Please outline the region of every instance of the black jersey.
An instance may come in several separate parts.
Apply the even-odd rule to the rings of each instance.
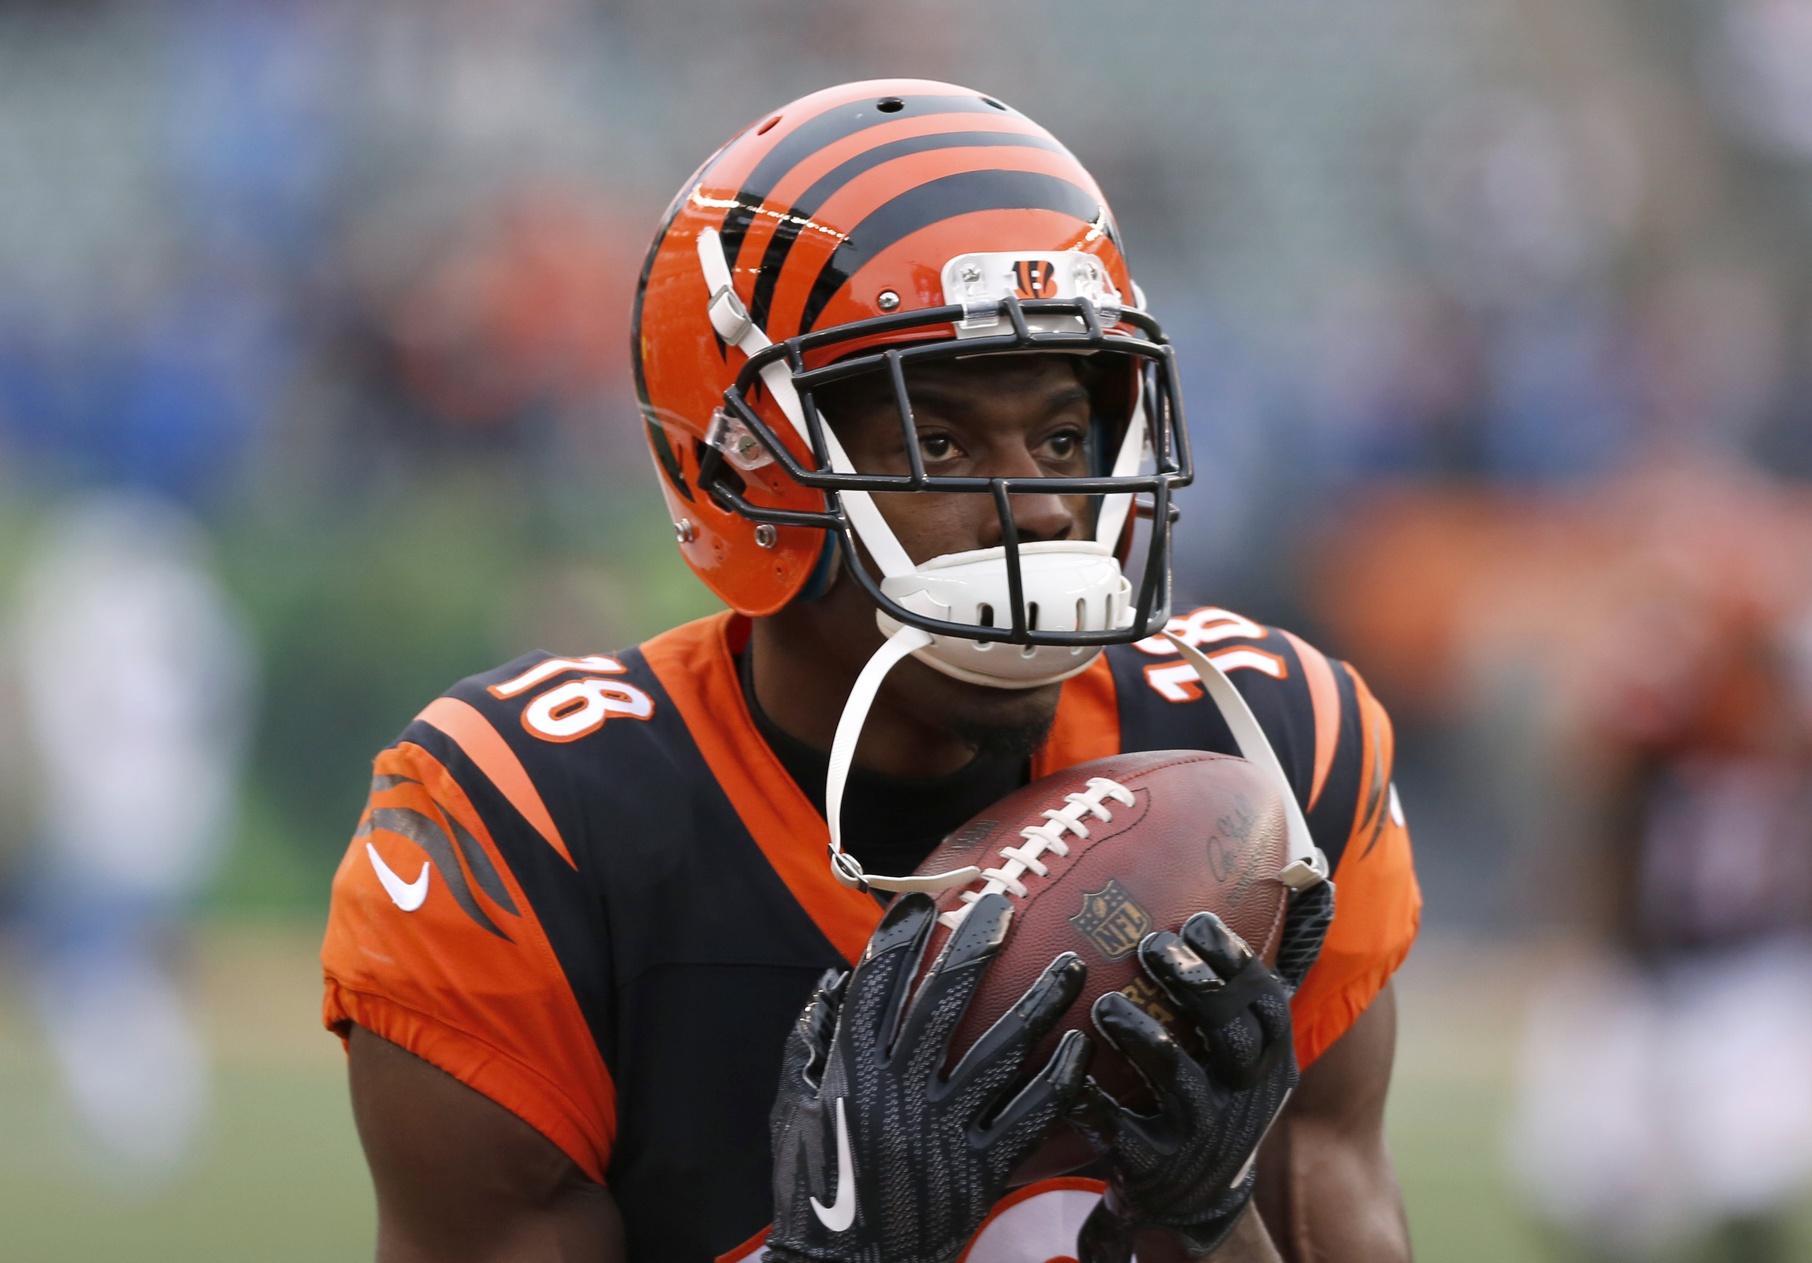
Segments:
[[[828,832],[820,812],[759,732],[736,673],[749,623],[727,613],[684,626],[625,653],[574,658],[535,654],[461,683],[431,704],[376,761],[369,804],[337,875],[324,953],[326,1024],[344,1037],[354,1022],[426,1059],[526,1119],[613,1193],[635,1261],[708,1263],[759,1233],[771,1217],[767,1124],[784,1037],[822,971],[855,961],[882,911],[875,898],[838,885],[826,860]],[[1390,725],[1355,673],[1289,635],[1211,608],[1171,622],[1229,672],[1265,728],[1334,869],[1341,896],[1323,954],[1295,1000],[1298,1053],[1306,1066],[1354,1021],[1408,952],[1420,908],[1406,833],[1390,782]],[[1118,752],[1181,747],[1235,753],[1232,737],[1171,645],[1161,639],[1108,649],[1089,670],[1065,683],[1054,731],[1027,771],[1033,777]],[[989,1232],[1070,1234],[1095,1185],[1069,1178],[1010,1197]]]

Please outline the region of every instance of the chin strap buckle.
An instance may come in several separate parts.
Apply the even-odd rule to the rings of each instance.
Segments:
[[[835,843],[828,848],[833,873],[840,884],[863,893],[869,893],[871,888],[861,865],[854,857],[842,851]]]
[[[935,896],[945,891],[969,884],[982,876],[981,869],[972,866],[941,873],[900,877],[868,876],[856,859],[834,844],[829,849],[831,866],[838,881],[846,887],[865,893],[879,890],[892,893],[921,892]]]
[[[1278,880],[1291,890],[1300,891],[1314,887],[1329,879],[1328,863],[1325,853],[1316,846],[1308,859],[1295,859],[1285,866],[1277,875]]]

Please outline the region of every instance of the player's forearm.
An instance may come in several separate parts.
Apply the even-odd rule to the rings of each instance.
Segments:
[[[1332,1263],[1409,1263],[1411,1252],[1403,1202],[1389,1154],[1381,1139],[1336,1134],[1299,1119],[1274,1135],[1263,1158],[1255,1205],[1264,1215],[1275,1250],[1288,1263],[1328,1260]]]
[[[1394,1056],[1396,1019],[1394,990],[1387,985],[1350,1030],[1304,1072],[1298,1089],[1261,1150],[1255,1200],[1279,1254],[1289,1263],[1326,1260],[1336,1263],[1408,1263],[1411,1253],[1403,1202],[1384,1133],[1384,1110]]]
[[[1293,1226],[1294,1250],[1286,1242],[1282,1251],[1293,1260],[1324,1259],[1336,1263],[1410,1263],[1411,1249],[1401,1195],[1385,1156],[1380,1162],[1365,1165],[1349,1160],[1344,1171],[1333,1161],[1319,1185],[1327,1194]]]

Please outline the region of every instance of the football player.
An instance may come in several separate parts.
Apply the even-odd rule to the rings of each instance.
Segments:
[[[1129,274],[1115,221],[1093,179],[1048,132],[998,100],[955,85],[897,79],[832,87],[755,120],[686,182],[657,232],[636,297],[634,359],[647,434],[682,556],[730,609],[620,653],[524,656],[431,702],[376,761],[369,804],[338,874],[324,953],[326,1024],[348,1041],[355,1113],[377,1187],[381,1260],[890,1260],[1125,1258],[1406,1260],[1407,1232],[1381,1126],[1395,1031],[1389,979],[1413,941],[1420,903],[1392,778],[1391,727],[1356,673],[1293,636],[1212,607],[1168,618],[1171,493],[1190,476],[1170,349]],[[1123,1110],[1085,1077],[1093,1041],[1072,1033],[1043,1061],[1027,1054],[1077,994],[1094,947],[1084,934],[972,1050],[948,1048],[950,1032],[1012,918],[1008,894],[976,900],[908,1008],[905,985],[933,918],[929,896],[976,875],[916,871],[945,835],[1030,779],[1119,751],[1184,748],[1254,755],[1253,740],[1273,751],[1314,861],[1291,866],[1298,951],[1273,974],[1209,915],[1139,945],[1156,997],[1202,1036],[1194,1054],[1119,992],[1096,1005],[1094,1026],[1140,1065],[1160,1101],[1151,1115]],[[1084,1137],[1082,1174],[1038,1173],[1028,1160],[1065,1134]],[[1139,514],[1152,524],[1137,587],[1123,573]]]

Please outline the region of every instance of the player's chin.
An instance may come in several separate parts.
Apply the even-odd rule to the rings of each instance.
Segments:
[[[1052,728],[1062,688],[1061,682],[1028,689],[999,689],[954,679],[919,663],[920,670],[903,679],[916,706],[929,719],[933,718],[979,754],[1006,757],[1028,757],[1043,745]]]

